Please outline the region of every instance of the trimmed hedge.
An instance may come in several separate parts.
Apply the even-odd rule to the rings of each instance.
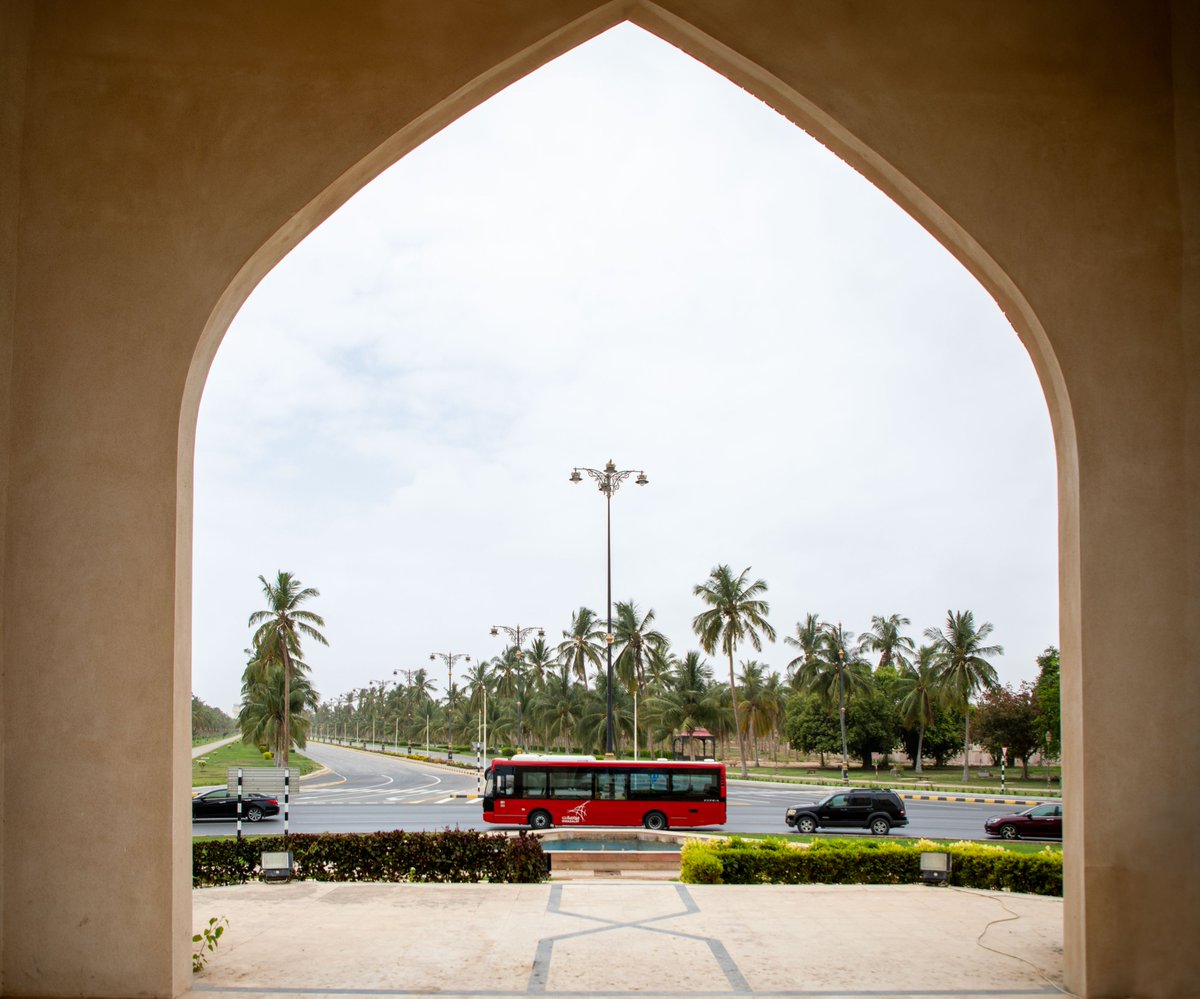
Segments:
[[[261,877],[261,852],[292,850],[296,879],[335,882],[360,881],[389,882],[499,882],[536,883],[549,878],[549,862],[537,838],[522,833],[515,837],[485,834],[474,830],[447,830],[440,832],[406,832],[400,830],[365,834],[300,834],[193,842],[193,888],[242,884]]]
[[[749,841],[736,838],[715,840],[691,840],[682,848],[681,880],[688,883],[729,884],[907,884],[920,882],[919,857],[923,851],[950,852],[953,866],[948,883],[955,886],[1057,896],[1062,896],[1062,853],[1048,850],[1035,854],[1024,854],[981,843],[961,843],[945,846],[926,842],[909,846],[877,840],[819,840],[802,847],[778,839]]]

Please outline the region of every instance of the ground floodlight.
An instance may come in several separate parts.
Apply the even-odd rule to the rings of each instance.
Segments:
[[[920,857],[920,871],[922,882],[931,885],[943,884],[947,881],[952,866],[950,853],[944,852],[921,852]]]
[[[294,872],[294,863],[292,851],[281,851],[279,852],[262,852],[260,864],[262,872],[262,881],[270,883],[286,883],[292,879]]]

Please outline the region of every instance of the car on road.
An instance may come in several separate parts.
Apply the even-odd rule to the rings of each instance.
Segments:
[[[1062,839],[1062,803],[1041,803],[1019,812],[992,816],[985,821],[984,828],[987,835],[1011,840],[1019,838]]]
[[[801,804],[788,808],[784,820],[799,833],[813,833],[819,828],[868,828],[874,835],[886,835],[891,828],[905,826],[908,822],[903,802],[894,791],[881,789],[854,789],[847,791],[839,791],[811,804]]]
[[[221,787],[192,797],[192,819],[236,819],[237,815],[238,798],[236,793],[231,794],[227,788]],[[257,822],[266,817],[278,815],[280,810],[278,800],[259,793],[243,793],[241,800],[242,807],[241,815],[248,821]]]

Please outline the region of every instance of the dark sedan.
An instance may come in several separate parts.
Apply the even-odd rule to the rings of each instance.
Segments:
[[[1026,838],[1049,839],[1062,839],[1062,803],[1043,803],[1031,807],[1020,812],[993,816],[986,820],[984,827],[987,835],[1008,839]]]
[[[225,788],[217,788],[192,797],[192,819],[220,819],[229,820],[236,819],[238,812],[238,798],[236,793],[232,794]],[[251,822],[257,822],[266,817],[278,815],[280,810],[277,799],[257,793],[243,793],[241,800],[241,813],[243,818]]]

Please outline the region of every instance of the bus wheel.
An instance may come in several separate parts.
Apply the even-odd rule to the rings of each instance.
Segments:
[[[529,826],[534,829],[548,829],[551,825],[551,817],[549,813],[544,810],[539,809],[531,813],[528,818]]]
[[[663,830],[667,828],[667,821],[666,817],[663,813],[656,811],[651,811],[644,816],[644,826],[649,830]]]

